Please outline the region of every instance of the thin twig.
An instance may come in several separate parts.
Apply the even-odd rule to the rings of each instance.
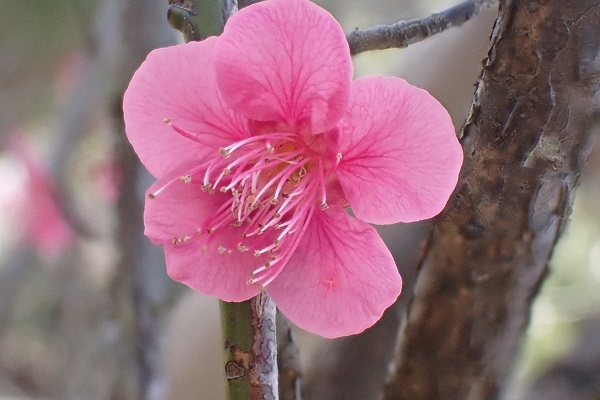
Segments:
[[[243,8],[248,6],[259,2],[263,0],[238,0],[238,3],[239,9]]]
[[[493,5],[496,0],[467,0],[450,8],[423,18],[405,21],[401,21],[389,26],[378,26],[364,30],[355,29],[346,37],[350,47],[351,55],[373,50],[381,50],[391,48],[403,48],[428,38],[447,29],[460,26],[467,21],[471,19],[479,13],[483,5]]]
[[[229,18],[236,12],[238,11],[238,1],[236,0],[223,0],[222,13],[223,11],[223,19],[225,23],[226,23]]]
[[[196,41],[200,41],[212,36],[217,36],[222,33],[226,18],[230,16],[233,11],[232,7],[235,1],[229,0],[213,0],[209,1],[191,0],[169,0],[169,7],[167,13],[167,20],[172,27],[182,32],[184,37],[185,42]]]

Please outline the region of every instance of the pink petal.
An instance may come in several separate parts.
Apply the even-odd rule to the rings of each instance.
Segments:
[[[202,233],[206,228],[206,224],[211,217],[226,200],[228,195],[218,192],[212,195],[201,190],[200,183],[185,183],[177,178],[186,174],[188,168],[180,166],[173,171],[165,175],[148,189],[144,213],[145,235],[157,244],[172,243],[174,239],[185,237],[195,237],[199,229]],[[155,198],[149,198],[150,194],[155,193],[164,186],[164,188]]]
[[[141,161],[154,176],[158,177],[179,163],[189,160],[201,159],[201,155],[210,149],[215,149],[248,136],[247,120],[235,114],[226,106],[217,90],[212,62],[212,53],[217,38],[209,38],[201,42],[197,42],[153,50],[134,75],[124,96],[123,106],[127,135]],[[164,119],[170,119],[173,125],[187,132],[194,139],[189,139],[175,132],[172,127],[164,123]]]
[[[439,102],[425,91],[410,85],[398,78],[370,77],[353,82],[350,107],[340,124],[339,146],[343,157],[338,168],[338,176],[348,200],[356,216],[365,221],[378,224],[415,221],[433,217],[443,209],[457,182],[463,155],[448,113]]]
[[[175,178],[181,174],[173,172],[156,182],[147,193],[155,193],[158,189],[164,188],[156,197],[147,199],[144,216],[146,229],[145,233],[153,242],[164,246],[167,263],[167,271],[172,278],[206,294],[218,297],[226,301],[242,301],[259,293],[258,285],[248,286],[247,282],[251,271],[261,266],[261,260],[255,257],[252,252],[241,253],[236,250],[227,256],[218,252],[219,244],[230,246],[240,240],[239,232],[227,227],[208,235],[207,225],[218,210],[230,196],[219,192],[212,194],[202,191],[197,183],[185,183]],[[178,171],[185,173],[186,169],[179,167]]]
[[[200,241],[189,241],[191,242],[178,245],[165,245],[167,272],[172,279],[185,284],[193,289],[205,294],[217,297],[225,301],[243,301],[255,296],[259,293],[259,286],[246,284],[251,271],[259,266],[253,254],[249,252],[242,253],[235,251],[228,256],[219,253],[215,247],[208,247],[204,255]]]
[[[390,253],[373,227],[348,215],[341,207],[334,206],[325,211],[318,211],[314,216],[310,226],[296,251],[282,272],[267,288],[280,310],[293,322],[302,328],[326,337],[337,337],[358,333],[371,326],[380,318],[384,310],[396,300],[401,290],[401,279]]]
[[[28,174],[27,184],[24,188],[26,192],[24,198],[15,205],[17,220],[24,225],[28,240],[41,252],[50,256],[58,254],[65,249],[72,243],[74,235],[70,226],[64,217],[54,195],[54,185],[49,172],[35,153],[32,144],[25,136],[17,135],[9,138],[9,150],[20,159]]]
[[[279,121],[296,128],[306,127],[316,133],[326,131],[338,121],[346,108],[352,73],[352,68],[348,46],[342,29],[332,16],[326,11],[306,0],[268,0],[243,9],[230,18],[215,48],[215,66],[218,85],[231,108],[251,119],[263,121]]]

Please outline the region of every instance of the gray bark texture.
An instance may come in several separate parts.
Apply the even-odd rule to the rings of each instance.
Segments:
[[[385,400],[497,399],[501,397],[518,349],[519,342],[527,323],[532,302],[547,273],[549,258],[570,214],[575,189],[597,128],[600,36],[600,3],[596,0],[505,0],[500,3],[500,15],[494,30],[491,48],[480,79],[462,139],[465,159],[454,202],[436,223],[428,243],[399,338],[397,370],[386,388]]]

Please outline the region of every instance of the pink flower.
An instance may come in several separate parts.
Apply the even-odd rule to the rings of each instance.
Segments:
[[[25,238],[42,253],[50,256],[54,256],[63,251],[73,242],[73,231],[64,218],[54,197],[53,190],[53,184],[48,172],[36,157],[33,151],[31,143],[23,136],[16,136],[11,139],[9,149],[22,163],[27,173],[27,180],[24,190],[23,196],[20,196],[20,201],[12,207],[14,211],[15,218],[24,229]]]
[[[414,221],[434,216],[442,210],[455,185],[463,155],[446,110],[426,92],[396,78],[372,77],[352,81],[351,59],[343,31],[330,14],[306,0],[268,0],[246,8],[233,15],[220,37],[153,51],[134,76],[123,100],[127,134],[142,162],[159,180],[149,189],[145,212],[146,235],[165,249],[169,276],[199,291],[229,301],[243,301],[266,289],[283,313],[301,327],[326,337],[335,337],[357,333],[374,324],[399,295],[402,282],[390,253],[370,223],[385,224]],[[356,218],[345,212],[349,204]]]

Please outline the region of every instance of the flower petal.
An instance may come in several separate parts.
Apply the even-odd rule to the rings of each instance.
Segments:
[[[259,293],[258,285],[249,286],[247,283],[251,271],[259,267],[265,261],[255,257],[250,251],[242,253],[235,249],[235,245],[240,239],[240,232],[230,228],[218,229],[210,235],[207,231],[207,225],[218,210],[231,196],[218,192],[210,194],[201,190],[199,183],[186,183],[176,178],[179,176],[175,171],[167,174],[153,185],[147,193],[155,193],[160,190],[156,197],[147,199],[144,216],[146,229],[145,233],[153,242],[164,246],[167,263],[167,270],[172,279],[183,283],[200,292],[221,298],[226,301],[242,301]],[[230,254],[226,255],[219,251],[219,245],[224,245],[233,250]],[[187,169],[179,167],[176,171],[184,171]]]
[[[358,333],[371,326],[380,318],[384,310],[394,302],[400,293],[402,281],[389,251],[373,227],[355,218],[348,216],[341,207],[334,206],[325,211],[316,212],[306,233],[293,256],[280,274],[267,288],[280,310],[293,322],[302,328],[326,337],[337,337]]]
[[[215,48],[215,66],[217,82],[227,103],[236,111],[254,120],[283,122],[295,128],[307,128],[314,133],[326,131],[338,121],[347,107],[352,71],[349,49],[342,29],[332,16],[326,11],[306,0],[269,0],[242,9],[230,18]]]
[[[209,38],[204,41],[158,49],[151,52],[134,75],[124,96],[123,107],[127,135],[141,161],[154,176],[158,177],[181,162],[201,159],[203,153],[210,149],[215,149],[248,136],[247,119],[233,113],[223,101],[218,91],[212,66],[213,50],[217,38]],[[164,122],[167,118],[174,126],[188,133],[191,139],[177,133],[174,128]]]
[[[206,225],[218,209],[227,199],[227,195],[219,192],[211,195],[201,190],[200,183],[185,183],[177,177],[185,175],[188,168],[184,166],[180,166],[166,174],[148,189],[144,212],[145,234],[156,244],[166,244],[185,237],[196,237],[198,231],[204,233]],[[161,192],[154,196],[157,191]]]
[[[236,251],[229,255],[220,254],[213,246],[203,250],[202,241],[191,241],[178,245],[165,245],[165,251],[168,275],[174,280],[185,284],[193,289],[205,294],[217,297],[225,301],[241,301],[246,300],[258,294],[260,290],[258,285],[248,285],[247,282],[251,271],[259,266],[251,253],[247,252],[243,253]]]
[[[356,216],[370,223],[385,224],[417,221],[435,216],[443,209],[457,182],[463,155],[448,113],[439,102],[425,91],[410,85],[398,78],[372,77],[353,81],[350,107],[340,123],[339,149],[343,156],[337,171],[338,176],[348,200]]]

